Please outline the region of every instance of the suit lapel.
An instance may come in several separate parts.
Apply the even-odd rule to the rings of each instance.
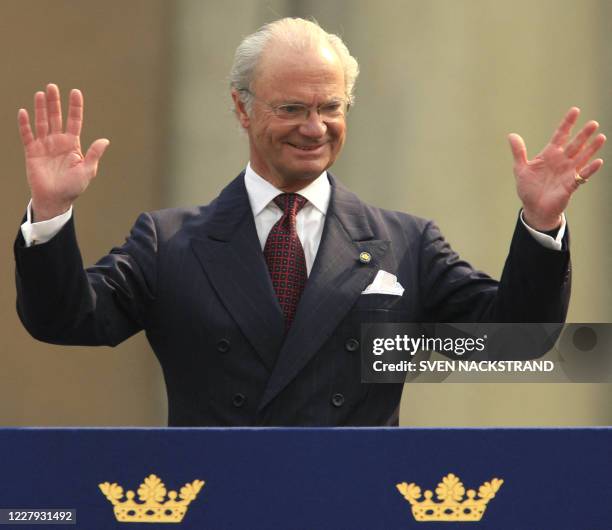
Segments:
[[[389,241],[375,240],[359,199],[329,175],[332,186],[332,193],[321,242],[316,259],[298,307],[295,319],[283,344],[277,361],[259,406],[260,411],[299,373],[331,335],[353,305],[365,287],[372,281],[380,263],[389,246]],[[360,252],[369,252],[373,259],[366,264],[359,261]]]
[[[192,238],[191,242],[192,248],[219,297],[267,367],[272,370],[283,339],[284,331],[284,322],[281,310],[274,292],[265,260],[258,239],[242,173],[223,190],[215,203],[211,217],[206,224],[206,234],[201,238]]]

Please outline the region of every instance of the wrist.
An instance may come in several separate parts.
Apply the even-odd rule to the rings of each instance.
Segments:
[[[554,216],[539,216],[523,208],[523,219],[527,225],[535,230],[542,232],[552,231],[560,227],[563,219],[561,214]]]
[[[31,223],[46,221],[54,218],[68,211],[71,207],[71,203],[47,204],[38,203],[33,197],[31,205]]]

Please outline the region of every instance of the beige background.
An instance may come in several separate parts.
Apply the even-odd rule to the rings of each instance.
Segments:
[[[33,92],[53,80],[65,91],[78,86],[86,94],[84,145],[103,135],[112,140],[95,182],[76,205],[77,230],[85,262],[90,263],[124,239],[140,210],[208,202],[247,162],[246,140],[231,115],[227,78],[234,50],[241,38],[266,22],[284,15],[314,17],[329,31],[340,33],[361,64],[356,106],[349,117],[349,135],[345,151],[332,171],[369,203],[436,219],[452,245],[477,267],[499,277],[518,210],[506,137],[512,131],[522,133],[533,156],[543,145],[569,105],[581,106],[584,119],[597,118],[604,132],[612,134],[612,2],[605,0],[488,1],[484,0],[376,1],[282,1],[114,0],[102,2],[70,0],[3,0],[0,4],[0,45],[3,73],[0,89],[0,142],[3,147],[3,200],[0,244],[0,425],[165,425],[166,401],[160,368],[141,333],[116,348],[69,348],[42,344],[29,337],[16,317],[12,243],[29,196],[15,120],[19,106],[31,107]],[[611,391],[607,385],[423,384],[405,387],[402,410],[403,425],[583,425],[612,423]],[[574,280],[569,319],[575,322],[612,322],[610,214],[612,149],[603,148],[609,164],[575,196],[568,213],[572,237]]]

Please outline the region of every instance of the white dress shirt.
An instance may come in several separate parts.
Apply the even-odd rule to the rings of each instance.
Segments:
[[[323,172],[319,177],[298,193],[309,200],[296,216],[296,229],[303,246],[308,274],[310,274],[319,246],[331,195],[331,187],[327,178],[327,173]],[[274,187],[252,169],[249,162],[245,174],[245,184],[262,250],[272,227],[282,215],[282,211],[272,200],[283,192]],[[27,246],[44,243],[50,240],[72,216],[72,207],[66,212],[50,220],[32,223],[31,199],[27,208],[27,219],[20,227]],[[566,217],[562,214],[562,223],[555,238],[535,230],[526,224],[521,211],[520,218],[529,233],[543,246],[550,249],[561,250],[563,237],[566,229]]]
[[[307,199],[308,201],[297,214],[296,221],[296,231],[303,246],[308,276],[310,273],[319,247],[331,194],[331,187],[325,171],[319,177],[297,193]],[[248,163],[245,175],[245,184],[251,207],[260,244],[263,251],[269,232],[274,225],[282,216],[282,210],[272,201],[275,197],[283,193],[256,173]]]

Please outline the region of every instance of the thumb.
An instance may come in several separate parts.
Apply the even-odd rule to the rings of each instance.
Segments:
[[[526,148],[525,143],[521,136],[515,133],[508,134],[508,141],[509,141],[513,156],[515,165],[520,166],[524,166],[527,162],[527,152]]]
[[[84,164],[92,168],[95,174],[97,170],[98,163],[103,154],[110,143],[109,139],[98,139],[93,142],[87,151],[84,160]]]

